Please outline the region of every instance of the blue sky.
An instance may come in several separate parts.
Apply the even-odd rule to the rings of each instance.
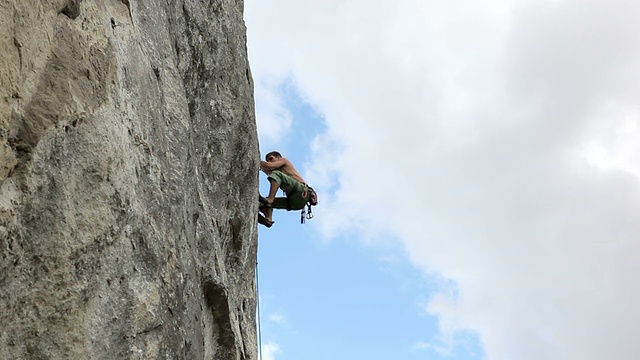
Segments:
[[[299,211],[275,213],[276,225],[269,229],[260,227],[259,242],[259,270],[262,328],[262,341],[267,350],[264,354],[277,360],[298,359],[426,359],[480,359],[481,349],[472,334],[461,335],[456,346],[450,348],[439,342],[436,318],[423,311],[429,295],[429,283],[418,269],[409,264],[401,244],[389,238],[366,246],[357,237],[339,236],[327,239],[320,236],[314,218],[301,225]],[[324,130],[323,119],[298,96],[290,82],[285,82],[280,90],[293,120],[287,138],[277,143],[277,149],[295,164],[309,164],[310,143]],[[268,194],[268,185],[265,175],[261,173],[261,194]],[[271,356],[274,345],[279,350]],[[272,149],[261,149],[264,154]]]
[[[640,345],[634,336],[640,320],[640,267],[636,257],[640,250],[640,92],[640,3],[632,0],[489,0],[485,1],[395,0],[246,0],[245,5],[249,57],[255,86],[256,112],[262,155],[274,148],[283,151],[321,195],[315,219],[302,227],[297,213],[276,213],[274,229],[260,229],[260,275],[266,360],[301,359],[446,359],[591,360],[636,358]]]

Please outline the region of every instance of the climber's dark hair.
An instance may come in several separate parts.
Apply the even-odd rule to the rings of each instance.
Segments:
[[[273,155],[274,156],[277,158],[282,158],[282,155],[277,151],[272,151],[268,153],[267,153],[265,157],[265,160],[269,158],[269,157]]]

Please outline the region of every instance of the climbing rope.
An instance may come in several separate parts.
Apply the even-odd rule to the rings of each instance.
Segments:
[[[262,351],[261,330],[261,326],[260,303],[259,283],[258,268],[258,264],[256,261],[256,269],[255,273],[256,283],[256,288],[257,310],[257,320],[258,338],[258,342],[259,360],[262,360]]]

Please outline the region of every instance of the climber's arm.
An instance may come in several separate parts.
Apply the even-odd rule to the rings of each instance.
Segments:
[[[261,161],[260,164],[261,169],[266,172],[269,172],[273,170],[279,169],[287,165],[290,162],[285,158],[279,158],[269,162],[265,161]]]

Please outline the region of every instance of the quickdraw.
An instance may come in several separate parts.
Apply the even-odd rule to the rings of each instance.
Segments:
[[[306,220],[312,219],[314,216],[312,212],[312,206],[316,206],[318,203],[318,199],[317,194],[313,188],[305,184],[305,188],[302,194],[303,198],[307,198],[306,209],[303,207],[301,211],[301,224],[304,224]]]

